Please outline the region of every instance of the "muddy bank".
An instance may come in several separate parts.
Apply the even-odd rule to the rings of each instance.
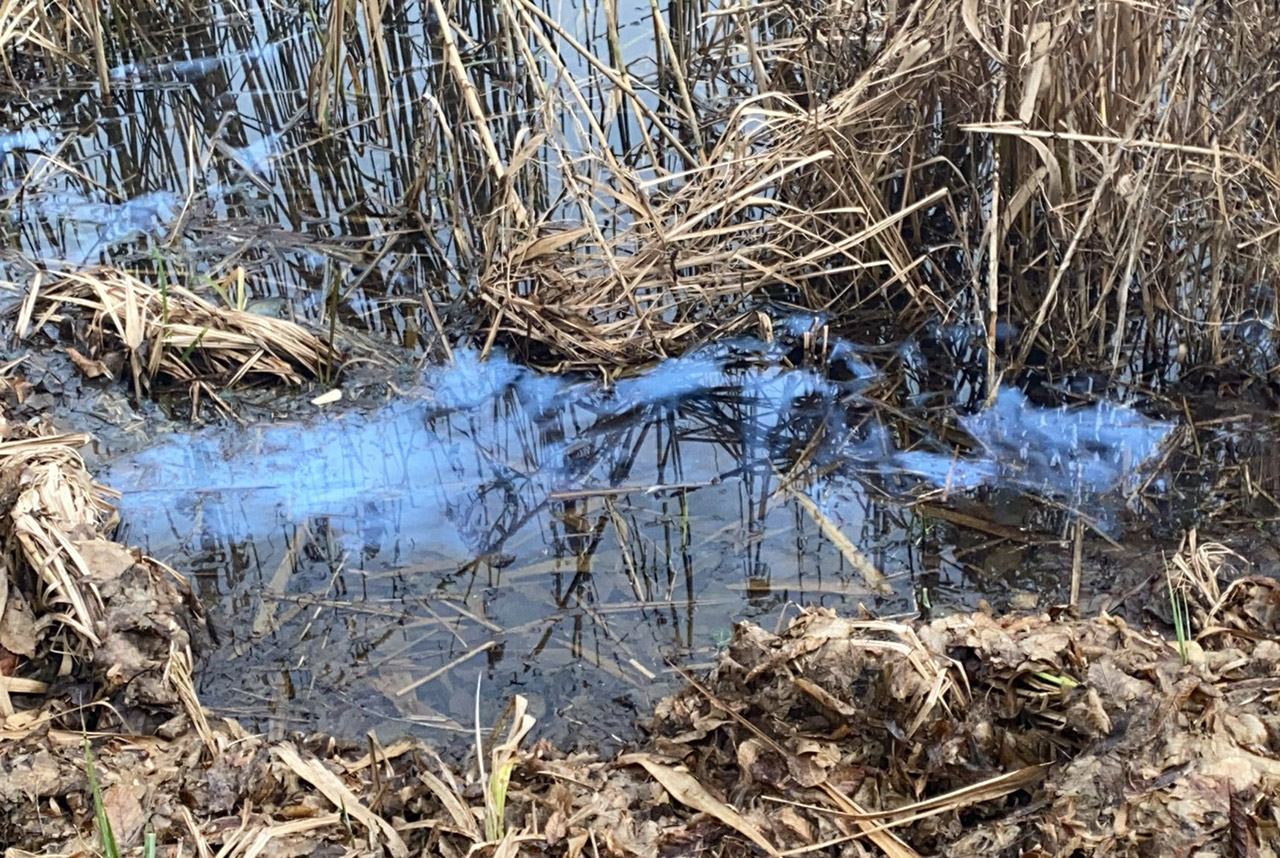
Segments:
[[[569,752],[539,736],[528,698],[514,695],[498,724],[458,723],[475,734],[469,759],[457,762],[425,740],[254,733],[201,707],[192,668],[210,630],[191,588],[180,573],[109,538],[118,517],[109,489],[96,485],[79,452],[88,436],[55,431],[47,413],[0,426],[0,535],[5,566],[0,608],[0,838],[10,856],[110,851],[106,836],[139,855],[151,836],[164,855],[443,854],[642,856],[780,854],[988,856],[1167,855],[1275,856],[1280,832],[1280,724],[1274,709],[1280,690],[1280,584],[1231,571],[1247,565],[1213,542],[1169,543],[1164,585],[1147,586],[1131,622],[1115,616],[962,611],[928,622],[889,622],[851,604],[844,612],[784,606],[774,633],[751,621],[736,624],[707,671],[685,675],[686,687],[642,712],[643,735],[620,753]],[[1108,463],[1132,464],[1154,452],[1171,429],[1110,406],[1049,411],[1018,402],[960,422],[986,444],[964,457],[924,456],[882,445],[879,460],[927,478],[930,471],[1004,480],[1052,499],[1059,459],[1009,454],[1024,445],[1043,455],[1057,436],[1084,437],[1101,487],[1132,476]],[[670,377],[723,397],[718,366],[696,353],[665,366],[656,400],[645,399],[643,375],[590,400],[597,418],[616,427],[608,396],[634,412],[671,395]],[[158,379],[198,360],[233,377],[269,364],[245,350],[247,339],[202,354],[198,343],[154,364]],[[869,595],[888,581],[836,524],[823,528]],[[856,402],[858,394],[801,371],[795,401]],[[509,699],[494,683],[467,689],[473,712],[493,712]],[[175,329],[166,321],[142,326],[165,353]],[[121,360],[113,372],[147,381],[153,364]],[[20,401],[31,392],[16,377],[4,379],[3,401]],[[1106,445],[1106,431],[1141,432],[1142,445]],[[129,338],[117,328],[91,360],[105,360]],[[759,439],[793,449],[778,420]],[[449,389],[475,396],[478,384],[435,385],[436,403]],[[487,410],[515,383],[503,382],[478,401]],[[118,294],[93,293],[104,309],[130,304]],[[472,439],[481,438],[479,414],[461,409]],[[1016,527],[985,522],[989,535],[1021,533]],[[205,323],[239,324],[244,317],[217,313]],[[815,423],[797,406],[796,433]],[[524,372],[495,362],[486,372]],[[1155,608],[1172,593],[1170,614]],[[175,475],[160,482],[186,491]]]
[[[518,702],[512,722],[486,737],[485,781],[474,766],[452,769],[420,742],[351,744],[316,735],[272,744],[226,720],[213,724],[211,745],[192,730],[171,734],[90,733],[105,809],[120,847],[133,850],[151,830],[163,854],[474,854],[658,856],[771,854],[1007,856],[1133,855],[1274,856],[1280,837],[1280,724],[1274,710],[1280,647],[1257,631],[1273,628],[1280,597],[1274,582],[1249,580],[1230,594],[1232,621],[1207,637],[1186,665],[1169,642],[1110,618],[1058,622],[1045,617],[956,616],[917,628],[806,611],[780,635],[740,625],[715,671],[659,705],[641,748],[613,759],[563,754],[545,743],[517,747],[531,723]],[[53,727],[54,700],[46,700],[40,719],[2,734],[0,796],[7,855],[73,853],[96,848],[81,733]]]

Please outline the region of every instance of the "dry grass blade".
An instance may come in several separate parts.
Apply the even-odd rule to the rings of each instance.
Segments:
[[[840,530],[839,526],[823,513],[815,503],[802,491],[789,482],[785,489],[790,496],[818,525],[823,535],[835,545],[845,560],[862,578],[864,583],[872,592],[883,594],[893,592],[887,578],[863,552]]]
[[[172,685],[180,700],[197,733],[211,754],[216,753],[218,749],[214,741],[213,735],[195,689],[193,674],[193,658],[189,647],[179,647],[171,641],[169,659],[165,666],[164,677]]]
[[[316,759],[304,761],[295,748],[286,743],[273,747],[272,752],[300,778],[315,786],[323,795],[346,815],[359,822],[371,832],[379,834],[393,858],[407,858],[408,849],[398,832],[386,821],[363,805],[357,796],[332,772]]]
[[[640,765],[677,801],[713,817],[746,837],[771,856],[781,855],[756,826],[731,807],[713,796],[684,768],[670,765],[648,754],[634,753],[621,756],[617,762],[624,764]]]
[[[1179,548],[1169,562],[1171,566],[1171,583],[1185,592],[1193,592],[1198,595],[1201,604],[1211,618],[1220,608],[1225,600],[1220,581],[1224,577],[1233,577],[1235,561],[1245,567],[1246,561],[1236,552],[1218,542],[1200,540],[1196,528],[1184,533]]]
[[[423,770],[419,777],[448,813],[456,829],[472,839],[475,844],[483,841],[482,833],[473,814],[460,798],[458,792],[448,786],[437,776],[428,770]]]
[[[100,355],[117,348],[123,349],[136,394],[142,396],[144,386],[160,376],[179,383],[211,382],[230,385],[248,379],[299,384],[306,378],[322,378],[337,356],[328,343],[295,323],[213,304],[181,287],[171,287],[162,291],[117,268],[98,268],[73,274],[41,286],[34,302],[35,328],[71,309],[87,315],[85,337]]]

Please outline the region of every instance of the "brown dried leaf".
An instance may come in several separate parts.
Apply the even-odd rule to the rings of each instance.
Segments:
[[[80,372],[86,377],[91,379],[103,376],[111,380],[113,376],[107,365],[101,360],[97,360],[86,357],[73,347],[67,347],[65,351]]]
[[[552,848],[563,839],[567,833],[567,822],[565,814],[556,809],[548,818],[543,829],[543,835],[547,845]]]
[[[814,842],[814,833],[812,825],[794,807],[785,806],[773,817],[776,823],[789,831],[802,843],[809,844]]]
[[[126,546],[104,539],[74,541],[76,551],[80,554],[95,583],[104,583],[117,580],[137,562],[134,555]]]
[[[0,648],[29,658],[35,655],[36,631],[35,616],[26,600],[20,592],[15,591],[8,598],[4,607],[0,612]]]
[[[1255,858],[1257,851],[1254,845],[1256,825],[1245,794],[1240,791],[1231,791],[1229,798],[1229,813],[1230,841],[1235,858]]]
[[[756,738],[748,738],[737,745],[736,753],[739,770],[754,783],[764,784],[776,790],[781,790],[788,773],[785,759]]]
[[[145,822],[146,815],[138,798],[131,787],[123,783],[116,783],[106,788],[102,794],[102,801],[118,846],[127,848],[135,844]]]

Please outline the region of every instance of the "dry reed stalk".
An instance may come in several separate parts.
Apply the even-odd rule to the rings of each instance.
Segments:
[[[337,356],[325,341],[295,323],[230,308],[219,307],[179,286],[162,291],[121,270],[106,267],[77,272],[45,285],[32,284],[19,313],[17,331],[24,337],[34,321],[36,329],[72,308],[88,314],[86,337],[98,354],[123,348],[136,395],[142,396],[144,385],[162,375],[178,383],[209,381],[231,386],[247,379],[281,381],[294,385],[323,375]]]
[[[673,85],[654,110],[652,84],[600,60],[558,22],[525,0],[505,4],[539,103],[523,115],[568,178],[554,210],[528,205],[529,220],[486,231],[477,293],[492,332],[549,349],[570,365],[627,364],[678,351],[696,339],[737,330],[760,299],[773,296],[832,311],[882,301],[906,326],[926,316],[980,321],[992,345],[998,321],[1019,326],[1018,361],[1043,352],[1059,360],[1122,363],[1144,354],[1159,361],[1173,344],[1189,344],[1195,359],[1230,360],[1235,327],[1251,318],[1273,319],[1280,225],[1277,134],[1280,94],[1269,82],[1270,49],[1258,30],[1269,15],[1257,0],[1168,6],[1127,4],[1088,12],[1074,0],[980,5],[918,0],[895,13],[837,2],[714,9],[688,34],[657,25],[654,38]],[[641,138],[620,151],[613,119],[631,113]],[[594,111],[589,92],[608,84],[617,113]],[[690,152],[674,128],[697,129],[705,144]],[[728,110],[714,108],[708,96],[727,90],[739,93]],[[470,110],[478,126],[499,121]]]
[[[348,18],[353,14],[350,0],[331,0],[322,41],[322,48],[310,72],[307,88],[307,95],[312,117],[322,130],[327,131],[331,126],[331,115],[336,92],[340,91],[343,78],[343,62]]]
[[[92,71],[103,93],[110,95],[110,83],[101,6],[97,0],[51,0],[47,3],[28,0],[0,0],[0,65],[3,69],[5,84],[19,91],[33,79],[45,82],[58,70],[74,67]],[[150,0],[138,6],[161,6],[160,0]]]

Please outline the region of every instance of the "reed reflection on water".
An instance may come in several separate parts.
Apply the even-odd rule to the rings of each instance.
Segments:
[[[984,592],[954,555],[953,539],[912,512],[909,487],[921,482],[906,466],[912,455],[885,445],[873,405],[861,399],[876,372],[846,352],[839,383],[822,367],[790,367],[779,345],[744,339],[715,344],[607,388],[588,380],[544,376],[507,362],[458,350],[453,364],[427,370],[415,390],[381,407],[325,415],[298,423],[180,434],[113,464],[102,480],[121,491],[125,537],[192,574],[222,639],[203,675],[205,701],[277,727],[298,721],[351,735],[385,721],[465,731],[472,711],[475,671],[484,670],[495,699],[518,689],[558,713],[551,723],[580,734],[574,712],[588,709],[593,739],[628,721],[627,711],[670,686],[668,659],[683,664],[705,661],[738,618],[772,621],[793,601],[893,613],[913,610],[921,586],[936,605],[971,602]],[[1027,423],[1088,422],[1079,412],[1037,412],[1028,405]],[[1100,450],[1096,438],[1088,456],[1144,458],[1147,448]],[[1129,412],[1117,410],[1142,433],[1168,431]],[[868,579],[859,555],[888,577],[887,589]],[[828,538],[832,526],[849,539],[857,555]],[[968,466],[1006,468],[978,453]],[[1021,584],[1039,589],[1030,568]]]

